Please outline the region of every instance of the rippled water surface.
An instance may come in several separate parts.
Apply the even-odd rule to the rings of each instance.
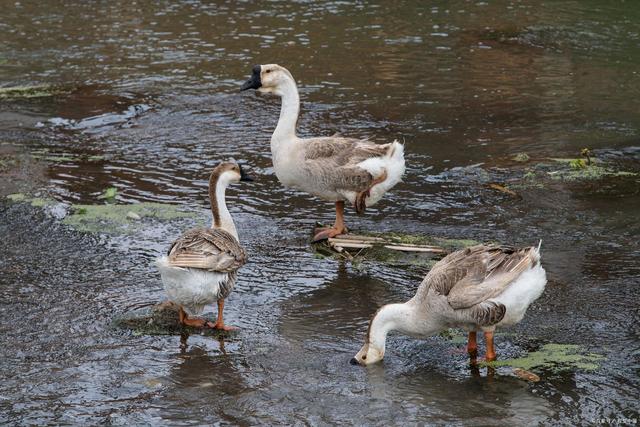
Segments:
[[[583,146],[636,172],[640,167],[640,9],[631,2],[576,1],[288,2],[269,3],[12,1],[0,6],[0,86],[51,85],[62,91],[54,97],[0,99],[0,142],[48,159],[38,167],[36,180],[58,203],[95,203],[106,187],[117,187],[119,203],[146,201],[179,204],[201,215],[202,221],[143,222],[133,235],[89,235],[68,230],[53,213],[0,201],[1,376],[1,423],[124,424],[379,424],[402,423],[501,425],[532,424],[589,424],[605,418],[638,419],[639,386],[640,184],[635,179],[528,189],[518,200],[487,188],[481,171],[506,169],[515,153],[526,152],[534,159],[577,156]],[[302,97],[301,136],[341,134],[383,142],[396,138],[406,143],[407,172],[404,181],[363,217],[346,212],[353,230],[384,230],[529,245],[541,239],[550,285],[516,329],[498,338],[499,357],[510,357],[541,343],[578,344],[607,358],[597,371],[544,372],[541,383],[529,383],[504,373],[470,368],[461,344],[438,337],[423,341],[392,335],[384,363],[365,369],[347,364],[361,344],[369,317],[380,305],[410,298],[426,271],[369,264],[364,269],[314,256],[307,242],[313,223],[332,221],[332,205],[281,187],[273,173],[268,142],[279,114],[279,99],[237,91],[256,63],[277,63],[288,68],[297,80]],[[241,161],[259,178],[251,185],[235,187],[228,192],[230,208],[250,257],[224,310],[227,321],[242,328],[239,334],[223,341],[203,336],[140,336],[111,327],[113,318],[157,303],[165,297],[152,262],[184,228],[209,221],[206,185],[210,168],[229,157]],[[0,194],[12,184],[2,176]]]

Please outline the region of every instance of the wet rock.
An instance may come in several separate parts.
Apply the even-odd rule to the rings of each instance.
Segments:
[[[231,336],[237,333],[233,331],[222,331],[209,328],[197,328],[185,326],[179,323],[179,307],[174,303],[167,301],[154,306],[145,312],[139,312],[133,313],[116,318],[112,324],[114,327],[131,331],[135,335],[181,335],[185,334],[196,335],[194,334],[216,337],[224,337]]]

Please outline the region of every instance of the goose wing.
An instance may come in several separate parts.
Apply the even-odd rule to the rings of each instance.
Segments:
[[[202,228],[188,231],[175,241],[169,250],[168,256],[171,265],[178,267],[194,268],[218,272],[234,272],[246,263],[247,256],[245,251],[234,236],[221,229],[208,229]]]
[[[368,189],[374,178],[368,171],[358,166],[361,162],[370,158],[384,156],[392,144],[375,144],[367,141],[350,138],[335,137],[312,138],[305,142],[305,165],[308,172],[326,185],[335,189],[344,189],[358,192]]]
[[[502,304],[489,300],[499,295],[519,276],[538,262],[538,254],[534,248],[515,248],[507,246],[488,245],[478,245],[449,255],[436,265],[429,274],[433,274],[431,285],[435,291],[446,297],[449,304],[460,316],[480,325],[487,326],[497,323],[504,317],[506,309]]]

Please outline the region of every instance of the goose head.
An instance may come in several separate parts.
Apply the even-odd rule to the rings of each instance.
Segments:
[[[213,186],[220,185],[226,186],[232,183],[243,181],[253,181],[253,178],[247,174],[243,168],[239,164],[232,162],[223,162],[214,168],[211,174],[210,182],[214,184]]]
[[[277,95],[282,96],[284,88],[288,85],[295,82],[291,74],[287,69],[276,64],[267,64],[265,65],[255,65],[252,70],[252,74],[249,80],[248,80],[241,86],[240,90],[242,91],[250,89],[255,89],[262,93],[273,93]]]
[[[415,317],[415,307],[407,302],[402,304],[388,304],[380,308],[374,315],[369,325],[364,345],[356,355],[350,361],[351,364],[369,365],[380,361],[384,358],[386,345],[386,339],[389,332],[395,330],[405,334],[415,334],[419,333]]]
[[[362,365],[364,366],[376,363],[380,361],[384,358],[385,349],[384,345],[380,347],[373,345],[369,342],[366,342],[361,349],[350,361],[351,364],[356,365]]]

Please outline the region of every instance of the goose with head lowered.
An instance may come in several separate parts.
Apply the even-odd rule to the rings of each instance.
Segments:
[[[232,183],[252,180],[238,164],[227,162],[219,164],[212,172],[209,181],[209,191],[210,203],[213,216],[213,224],[211,228],[198,228],[187,231],[172,244],[167,255],[157,260],[156,264],[160,271],[164,288],[170,301],[179,305],[179,320],[184,325],[198,327],[206,327],[223,330],[232,330],[237,328],[225,325],[223,318],[224,302],[234,287],[237,276],[237,270],[246,263],[247,254],[239,242],[236,227],[226,205],[225,190]],[[216,322],[212,323],[201,318],[190,317],[202,313],[204,306],[217,301],[218,310]]]
[[[450,328],[461,328],[469,333],[467,349],[472,359],[476,360],[477,348],[476,333],[482,330],[486,343],[486,360],[491,361],[496,359],[493,337],[496,328],[515,324],[521,321],[530,304],[542,294],[546,284],[546,273],[540,263],[540,247],[517,248],[493,245],[479,245],[451,253],[436,264],[426,276],[418,288],[416,295],[406,303],[385,305],[376,312],[369,325],[364,345],[350,362],[354,364],[368,365],[382,360],[384,356],[387,334],[394,330],[419,338],[424,338]]]
[[[327,137],[299,138],[295,132],[300,108],[300,101],[296,82],[288,70],[276,64],[254,65],[251,78],[241,86],[241,90],[255,89],[262,93],[271,93],[283,98],[279,120],[271,139],[272,159],[275,173],[279,181],[285,186],[301,190],[324,200],[335,202],[336,218],[334,225],[330,228],[318,230],[313,240],[318,241],[347,232],[343,217],[345,201],[353,205],[357,213],[362,214],[367,207],[379,201],[386,192],[400,182],[405,170],[404,146],[396,141],[385,144],[375,144],[365,140],[335,136]]]

